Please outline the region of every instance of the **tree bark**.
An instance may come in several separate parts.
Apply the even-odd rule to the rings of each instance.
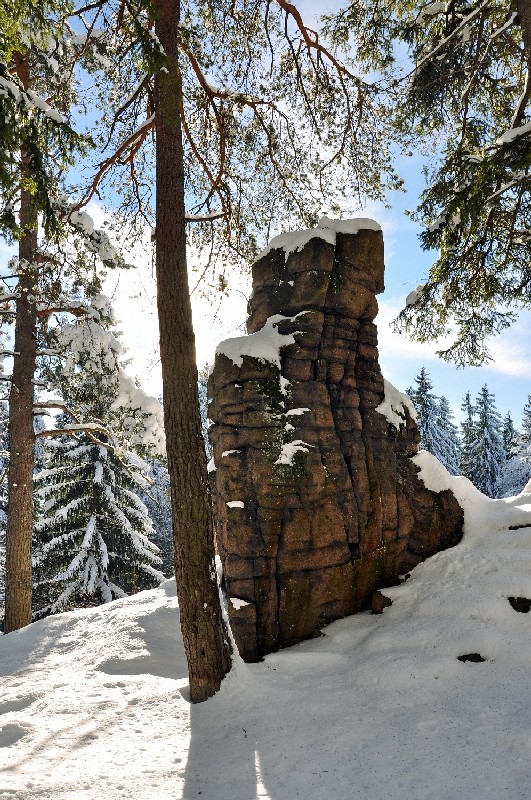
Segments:
[[[514,8],[517,12],[522,34],[524,49],[524,57],[526,65],[526,76],[524,92],[519,102],[513,121],[513,127],[518,127],[524,122],[527,107],[531,98],[531,0],[515,0]]]
[[[215,567],[212,518],[205,453],[201,433],[194,336],[186,260],[183,147],[181,125],[182,89],[178,63],[178,27],[180,19],[180,0],[157,0],[155,31],[167,57],[166,71],[158,72],[155,91],[156,172],[156,272],[166,438],[172,505],[175,570],[182,632],[189,671],[191,702],[202,702],[217,691],[231,664],[231,646],[220,606]]]
[[[531,0],[516,0],[516,7],[522,31],[526,60],[528,64],[531,62]]]
[[[9,443],[10,457],[8,473],[8,514],[6,538],[6,582],[4,632],[8,633],[30,624],[32,616],[32,578],[31,555],[33,516],[34,433],[33,422],[34,381],[36,365],[36,336],[37,318],[35,297],[38,274],[35,264],[35,258],[38,244],[37,235],[37,214],[35,204],[30,193],[22,188],[20,195],[20,226],[23,232],[19,244],[19,277],[15,330],[13,368],[9,404]],[[27,56],[15,54],[16,70],[25,87],[29,86],[29,65]],[[23,176],[30,176],[29,157],[24,151],[21,155]]]

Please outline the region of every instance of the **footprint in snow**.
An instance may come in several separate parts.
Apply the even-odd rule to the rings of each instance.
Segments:
[[[0,728],[0,747],[10,747],[28,734],[31,730],[31,726],[17,723],[8,723]]]

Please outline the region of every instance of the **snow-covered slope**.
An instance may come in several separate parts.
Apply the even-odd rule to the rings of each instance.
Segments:
[[[531,614],[514,611],[507,597],[531,597],[531,528],[509,526],[531,525],[531,494],[508,500],[487,500],[464,479],[450,478],[428,454],[417,456],[425,482],[439,486],[449,481],[466,509],[466,534],[462,543],[420,565],[402,586],[386,591],[394,602],[380,617],[364,613],[328,626],[323,637],[268,657],[261,665],[237,664],[215,699],[191,708],[186,699],[187,677],[172,583],[101,608],[59,615],[0,639],[0,798],[63,800],[193,800],[252,800],[263,797],[272,800],[518,800],[529,797],[531,772]],[[460,662],[457,657],[476,653],[486,660],[480,663]]]

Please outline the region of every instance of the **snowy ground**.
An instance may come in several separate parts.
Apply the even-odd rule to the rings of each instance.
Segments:
[[[67,800],[192,800],[297,800],[405,800],[528,800],[531,789],[531,614],[514,611],[507,597],[531,597],[531,527],[509,530],[510,526],[531,525],[531,494],[508,500],[487,500],[464,479],[448,479],[430,457],[419,457],[428,484],[451,482],[467,513],[466,537],[458,547],[439,554],[416,569],[404,585],[386,592],[394,601],[381,617],[364,613],[328,626],[324,636],[271,656],[258,666],[238,663],[216,698],[192,708],[186,700],[187,680],[173,584],[98,608],[55,616],[0,639],[0,798]],[[478,652],[486,661],[461,663],[457,656]]]

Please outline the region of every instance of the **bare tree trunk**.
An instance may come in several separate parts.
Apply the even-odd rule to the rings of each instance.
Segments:
[[[171,492],[175,567],[182,633],[188,664],[192,703],[204,701],[217,691],[231,664],[231,648],[220,605],[215,571],[212,516],[205,455],[201,433],[194,338],[186,259],[183,150],[181,124],[182,89],[178,63],[178,26],[180,18],[180,0],[156,0],[156,33],[167,57],[167,71],[159,72],[155,92],[156,168],[156,264],[160,341],[167,450]]]
[[[8,514],[6,540],[6,591],[4,632],[8,633],[31,623],[32,585],[31,554],[33,519],[34,430],[33,423],[34,380],[36,365],[36,333],[37,319],[35,296],[38,277],[35,261],[37,246],[37,215],[32,195],[23,189],[20,196],[20,226],[24,232],[19,243],[19,295],[16,301],[16,317],[13,368],[9,406],[9,441],[10,457],[8,473]],[[18,76],[26,87],[30,84],[28,57],[16,54],[15,61]],[[27,154],[22,153],[23,174],[30,175],[30,166]]]

